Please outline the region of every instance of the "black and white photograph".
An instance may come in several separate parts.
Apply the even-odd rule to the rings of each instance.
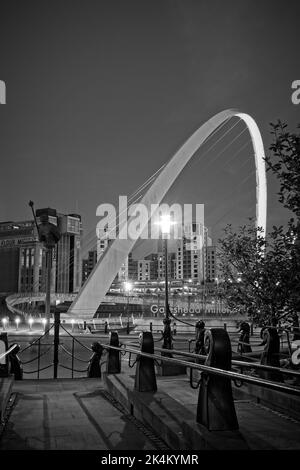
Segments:
[[[215,459],[230,465],[259,464],[262,454],[292,465],[290,457],[300,452],[300,3],[296,0],[74,0],[3,0],[0,4],[0,449],[0,460],[21,465],[60,464],[130,468],[163,465],[210,466]]]

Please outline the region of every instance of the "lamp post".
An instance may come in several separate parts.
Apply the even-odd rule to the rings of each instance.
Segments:
[[[132,289],[132,283],[128,281],[124,282],[124,287],[125,291],[127,294],[127,304],[126,308],[127,322],[127,334],[129,334],[129,311],[128,313],[129,307],[129,296],[130,292]]]
[[[16,326],[16,331],[18,331],[18,327],[20,322],[20,318],[17,317],[15,320]]]
[[[34,205],[33,201],[29,201],[29,205],[31,208],[37,230],[39,241],[42,242],[46,250],[46,285],[45,308],[45,315],[46,319],[50,327],[51,315],[50,307],[51,301],[51,281],[52,261],[54,249],[60,238],[61,234],[57,226],[49,222],[49,215],[56,216],[56,210],[50,208],[34,211]],[[41,218],[40,219],[40,224],[38,224],[37,217]],[[50,332],[48,331],[45,336],[48,337]]]
[[[170,219],[170,215],[166,215],[161,217],[160,224],[161,230],[164,240],[164,246],[165,268],[165,317],[163,321],[164,325],[163,338],[163,343],[162,348],[168,349],[172,349],[172,339],[170,323],[171,323],[170,317],[169,304],[169,295],[168,272],[168,238],[170,234],[170,229],[172,224]]]

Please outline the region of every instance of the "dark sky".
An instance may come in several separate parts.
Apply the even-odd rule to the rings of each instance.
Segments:
[[[31,216],[27,201],[32,198],[38,207],[53,207],[62,212],[79,212],[82,216],[88,248],[96,225],[96,207],[103,202],[116,203],[119,194],[129,195],[164,163],[202,123],[224,108],[238,108],[254,117],[261,130],[266,150],[270,146],[269,122],[282,118],[293,131],[300,120],[300,107],[291,103],[291,82],[300,78],[299,41],[300,2],[296,1],[280,2],[256,0],[107,0],[19,1],[3,0],[0,6],[0,79],[5,80],[7,88],[7,105],[0,105],[0,153],[1,159],[0,220],[23,220]],[[241,223],[255,214],[255,182],[253,154],[248,131],[237,137],[244,125],[239,124],[201,159],[206,147],[198,151],[190,166],[183,172],[167,197],[168,202],[205,203],[206,221],[216,239],[226,222]],[[278,205],[276,194],[278,187],[274,178],[268,175],[268,226],[284,222],[289,215]],[[228,144],[228,148],[218,157],[219,152]]]

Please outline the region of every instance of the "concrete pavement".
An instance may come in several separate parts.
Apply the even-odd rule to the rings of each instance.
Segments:
[[[159,449],[163,444],[149,434],[144,434],[142,426],[124,410],[115,406],[105,398],[103,383],[98,379],[63,379],[61,380],[28,380],[14,383],[13,391],[16,395],[14,406],[0,441],[0,450],[124,450],[133,449],[152,450]]]

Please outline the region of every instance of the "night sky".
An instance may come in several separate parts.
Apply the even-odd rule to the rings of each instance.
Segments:
[[[53,207],[64,213],[81,213],[83,222],[86,250],[92,248],[96,224],[96,207],[102,203],[116,203],[119,195],[129,195],[171,157],[174,153],[199,126],[216,113],[227,108],[237,108],[253,116],[261,130],[267,153],[271,140],[268,124],[279,119],[287,122],[292,131],[300,121],[300,105],[293,105],[291,83],[300,77],[299,45],[300,41],[300,1],[277,2],[266,0],[204,0],[112,0],[14,1],[0,1],[0,79],[7,83],[7,105],[0,105],[0,154],[1,158],[0,221],[31,219],[28,199],[33,199],[37,207]],[[242,132],[245,126],[239,123],[209,152],[213,139],[200,149],[168,194],[166,202],[204,203],[206,222],[215,240],[220,236],[222,227],[228,223],[241,224],[255,214],[255,177],[253,153],[248,132]],[[268,228],[285,222],[290,215],[277,201],[278,184],[268,173]],[[232,119],[219,135],[234,124]]]

